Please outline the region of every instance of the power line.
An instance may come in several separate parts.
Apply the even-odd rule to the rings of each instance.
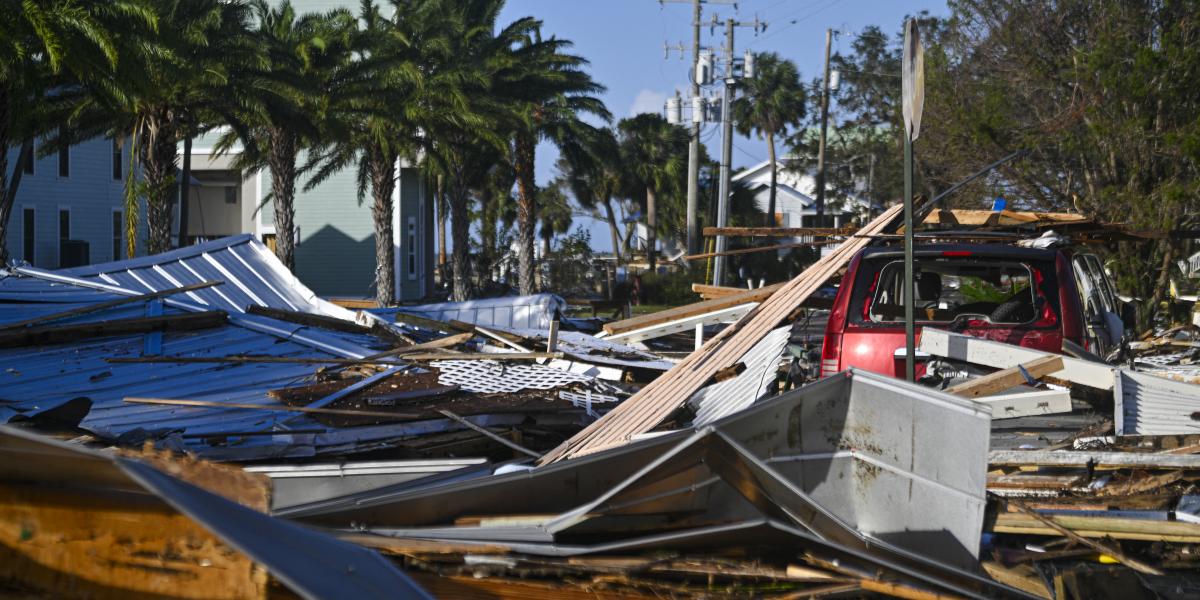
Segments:
[[[838,3],[841,0],[832,0],[821,6],[812,12],[802,17],[790,20],[787,25],[777,29],[767,35],[757,38],[746,47],[752,47],[769,39],[797,24],[813,17]],[[784,20],[788,19],[785,16]]]

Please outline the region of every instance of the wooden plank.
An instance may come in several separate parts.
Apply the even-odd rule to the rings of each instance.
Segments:
[[[382,365],[403,364],[396,362],[369,358],[361,359],[327,358],[304,358],[261,356],[232,356],[210,357],[168,356],[143,356],[141,357],[106,357],[104,362],[120,364],[161,363],[196,364],[231,364],[246,363],[285,364],[340,365]]]
[[[921,330],[918,349],[932,355],[1004,370],[1053,353],[1045,352],[926,327]],[[1103,390],[1112,390],[1114,386],[1114,368],[1109,365],[1062,356],[1064,366],[1062,370],[1050,374],[1052,378]]]
[[[1027,383],[1025,372],[1035,380],[1054,372],[1061,370],[1063,366],[1062,357],[1048,355],[1031,360],[1020,365],[1001,370],[951,387],[944,390],[948,393],[970,398],[976,398],[982,396],[988,396]]]
[[[131,335],[162,331],[184,331],[216,327],[227,323],[227,314],[223,311],[206,311],[193,313],[123,319],[54,326],[31,327],[16,332],[0,335],[0,348],[64,343],[100,337]]]
[[[991,407],[993,420],[1036,415],[1066,413],[1071,412],[1073,408],[1069,391],[1065,390],[1038,390],[1002,395],[996,395],[974,399],[977,403],[985,404]]]
[[[252,304],[246,307],[246,313],[267,317],[296,324],[344,332],[362,334],[368,334],[372,332],[372,328],[352,321],[325,315],[267,307]]]
[[[629,343],[652,339],[681,332],[692,330],[698,326],[735,322],[754,309],[756,305],[752,303],[745,304],[711,312],[691,316],[668,322],[655,324],[644,327],[607,336],[603,339],[616,342]]]
[[[486,360],[507,361],[553,359],[560,359],[564,357],[564,353],[560,352],[486,352],[484,353],[414,353],[400,355],[404,360],[413,361],[460,360]]]
[[[709,252],[685,256],[683,260],[698,260],[722,256],[740,255],[747,254],[796,248],[827,245],[840,242],[834,240],[826,240],[822,241],[800,242],[792,243],[776,244],[768,246],[742,248],[717,252]]]
[[[988,560],[980,563],[989,576],[998,582],[1034,595],[1047,600],[1053,600],[1053,597],[1037,571],[1028,565],[1006,566],[996,561]]]
[[[396,312],[393,318],[396,322],[406,324],[420,328],[448,333],[459,333],[472,331],[471,328],[463,328],[446,322],[400,312]]]
[[[702,234],[707,237],[721,236],[732,237],[801,237],[805,236],[814,237],[843,236],[853,234],[857,229],[852,227],[830,228],[816,228],[760,227],[705,227]]]
[[[1043,515],[1027,507],[1018,500],[1009,500],[1008,505],[1031,517],[1062,535],[1077,543],[1094,549],[1115,558],[1123,564],[1141,573],[1153,575],[1162,575],[1163,572],[1149,565],[1131,557],[1124,555],[1119,548],[1112,547],[1081,536],[1062,524],[1058,523],[1056,518]]]
[[[129,304],[157,299],[172,295],[204,289],[223,284],[223,281],[215,280],[144,294],[116,299],[104,302],[96,303],[64,311],[53,313],[15,322],[0,325],[0,333],[6,333],[10,330],[19,329],[36,325],[42,325],[55,321],[89,314]]]
[[[482,599],[505,600],[655,600],[664,597],[660,594],[648,595],[636,593],[628,589],[605,591],[594,585],[572,585],[565,583],[551,583],[539,581],[496,577],[477,578],[465,575],[443,576],[409,570],[408,574],[435,597],[444,600],[477,600]]]
[[[984,226],[1027,225],[1041,223],[1078,223],[1091,221],[1088,217],[1079,214],[1071,213],[1012,211],[1008,210],[1000,211],[955,209],[932,210],[923,222],[925,224],[936,224],[966,226]]]
[[[280,405],[263,405],[214,401],[205,401],[181,399],[169,399],[126,397],[123,402],[142,404],[230,409],[242,409],[331,415],[373,417],[395,419],[418,419],[421,415],[368,410],[346,409],[315,408]]]
[[[247,557],[224,544],[202,526],[157,501],[147,501],[145,495],[91,488],[59,489],[48,486],[6,482],[0,485],[0,582],[24,590],[41,592],[46,597],[127,600],[131,598],[267,598],[267,573]]]
[[[782,288],[785,284],[781,283],[750,290],[745,290],[714,299],[685,305],[627,319],[604,324],[604,332],[609,335],[613,335],[645,328],[651,326],[714,312],[741,305],[763,301]]]
[[[994,466],[1022,466],[1026,465],[1068,467],[1123,468],[1154,469],[1200,469],[1200,455],[1175,455],[1154,453],[1073,451],[1059,450],[1054,451],[1032,450],[994,450],[989,452],[988,463]]]
[[[848,240],[781,287],[747,315],[708,340],[701,349],[693,353],[623,402],[543,457],[541,464],[588,454],[627,443],[636,435],[649,431],[669,417],[718,371],[740,361],[750,349],[772,330],[780,325],[810,296],[871,241],[868,236],[885,231],[900,217],[903,207],[896,205],[888,209],[859,231],[862,236]],[[725,306],[737,306],[736,300]],[[736,296],[720,299],[727,302]]]

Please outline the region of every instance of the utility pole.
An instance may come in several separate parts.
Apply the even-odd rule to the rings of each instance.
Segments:
[[[731,18],[726,20],[726,42],[724,50],[725,63],[727,71],[725,75],[721,108],[722,146],[718,200],[717,227],[725,227],[727,224],[732,152],[732,135],[733,123],[731,113],[735,81],[733,63],[735,21]],[[717,253],[714,263],[713,285],[722,285],[725,258],[722,253],[726,251],[726,237],[719,235],[716,239],[715,249]]]
[[[698,216],[699,202],[700,136],[703,119],[693,118],[689,148],[687,187],[686,222],[687,247],[689,255],[700,252],[701,240]],[[666,3],[691,3],[693,10],[693,29],[692,60],[689,78],[691,82],[691,98],[699,98],[701,94],[701,83],[696,75],[696,68],[700,61],[701,45],[702,5],[707,3],[734,4],[734,0],[659,0],[660,5]]]
[[[827,132],[830,89],[830,60],[831,44],[833,33],[833,29],[827,29],[825,44],[824,67],[821,108],[821,118],[818,153],[818,162],[816,178],[816,201],[815,205],[816,219],[815,227],[824,227],[824,221],[826,187],[825,166],[826,140]]]
[[[757,32],[765,29],[766,25],[757,18],[752,22],[738,22],[732,18],[726,19],[726,43],[724,49],[725,75],[721,111],[722,141],[722,151],[720,167],[720,177],[717,204],[717,227],[726,227],[727,223],[730,194],[733,130],[732,105],[734,98],[734,91],[738,77],[734,55],[734,31],[737,26],[751,27]],[[713,284],[718,286],[722,285],[725,258],[722,254],[726,249],[726,236],[717,235],[715,247],[716,253],[714,263]],[[714,15],[713,26],[718,22]]]

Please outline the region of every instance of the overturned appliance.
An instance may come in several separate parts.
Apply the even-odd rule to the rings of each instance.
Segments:
[[[987,408],[959,398],[865,372],[848,371],[690,431],[671,432],[541,468],[432,487],[402,485],[285,510],[280,514],[333,527],[353,526],[378,535],[500,545],[519,553],[552,556],[583,554],[651,543],[663,546],[704,538],[714,528],[766,527],[788,531],[790,543],[952,593],[975,596],[1016,593],[974,572],[985,508],[985,484],[990,416]]]

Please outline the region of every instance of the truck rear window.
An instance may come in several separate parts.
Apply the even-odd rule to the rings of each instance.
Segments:
[[[914,262],[916,297],[914,312],[917,321],[928,323],[948,323],[961,319],[1011,325],[1030,323],[1039,316],[1040,306],[1037,288],[1038,277],[1033,268],[1020,262],[966,259],[944,260],[918,260]],[[873,323],[891,323],[904,322],[903,261],[895,260],[883,264],[866,294],[862,295],[862,320]]]

